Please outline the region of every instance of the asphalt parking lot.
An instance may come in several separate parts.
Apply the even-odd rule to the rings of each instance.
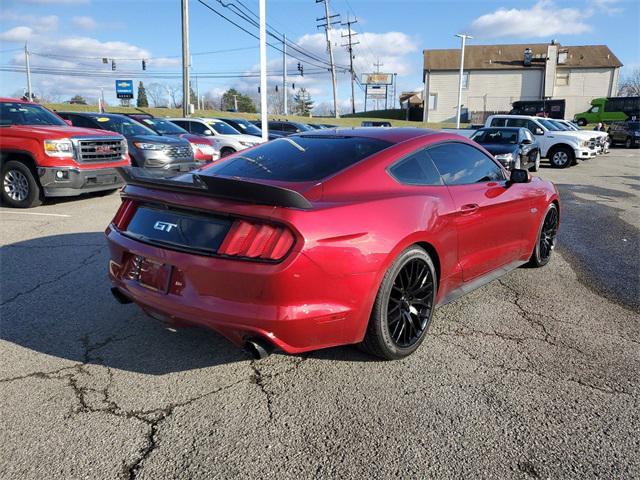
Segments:
[[[611,153],[566,170],[542,168],[539,174],[556,181],[563,201],[559,246],[549,266],[535,270],[522,268],[437,311],[430,334],[419,351],[404,361],[382,363],[349,346],[298,356],[274,355],[256,362],[217,335],[196,328],[170,333],[131,305],[121,306],[112,299],[106,274],[107,254],[102,233],[120,201],[117,194],[53,202],[29,211],[1,210],[0,434],[0,477],[9,479],[134,478],[380,478],[384,477],[531,478],[640,478],[640,446],[640,277],[640,150],[613,149]]]

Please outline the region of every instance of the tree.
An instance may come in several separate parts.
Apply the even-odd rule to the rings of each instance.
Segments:
[[[636,67],[632,72],[624,77],[620,83],[618,91],[618,96],[640,96],[640,67]]]
[[[145,108],[149,107],[149,103],[147,97],[146,91],[142,81],[140,81],[139,84],[138,88],[137,103],[137,107],[144,108]]]
[[[166,106],[167,104],[166,93],[167,95],[167,89],[165,85],[157,82],[153,82],[145,87],[146,93],[149,99],[151,100],[153,107]]]
[[[206,110],[215,110],[219,109],[221,102],[221,96],[217,95],[212,92],[205,92],[204,96],[202,108]]]
[[[224,93],[222,97],[222,104],[223,110],[230,109],[234,109],[237,101],[237,109],[239,112],[252,113],[256,113],[256,106],[252,98],[247,95],[242,94],[235,89],[231,88]]]
[[[87,100],[86,102],[85,98],[80,95],[74,95],[69,101],[70,104],[76,104],[87,105]]]
[[[177,108],[181,106],[181,102],[178,102],[178,99],[181,98],[181,93],[182,89],[180,85],[170,84],[165,86],[169,97],[171,101],[170,106],[173,108]]]
[[[308,91],[304,88],[300,88],[296,94],[293,99],[293,106],[294,112],[298,115],[305,116],[309,115],[311,111],[314,107],[314,103]]]

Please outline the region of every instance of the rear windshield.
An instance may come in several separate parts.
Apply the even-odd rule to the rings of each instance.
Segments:
[[[518,130],[504,129],[492,129],[490,130],[480,130],[472,135],[471,139],[482,144],[514,144],[518,143]]]
[[[221,176],[296,182],[315,181],[326,178],[392,145],[393,143],[377,139],[356,137],[303,135],[278,139],[237,154],[227,160],[212,166],[208,172]]]

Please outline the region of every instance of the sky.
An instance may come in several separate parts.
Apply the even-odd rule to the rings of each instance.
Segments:
[[[24,44],[28,43],[33,74],[33,90],[38,96],[57,101],[67,100],[76,93],[94,100],[103,87],[107,103],[115,103],[114,80],[124,78],[162,85],[161,95],[180,86],[181,21],[179,0],[3,0],[0,6],[0,96],[13,96],[25,90],[26,74],[14,71],[25,65]],[[420,89],[422,82],[422,50],[438,48],[460,48],[456,33],[465,32],[473,35],[472,44],[541,43],[554,39],[564,45],[607,44],[624,64],[623,75],[640,66],[640,0],[533,0],[529,1],[485,0],[330,0],[331,14],[339,14],[342,22],[358,19],[352,27],[358,44],[353,47],[355,71],[358,77],[376,70],[375,63],[380,63],[380,72],[397,73],[397,92]],[[216,96],[231,87],[257,96],[259,64],[258,40],[207,8],[205,3],[256,36],[257,28],[248,21],[257,19],[258,0],[189,0],[192,79],[197,77],[198,94]],[[303,86],[309,91],[319,112],[331,106],[331,81],[326,65],[328,58],[325,31],[316,27],[316,18],[324,16],[324,5],[313,0],[266,0],[268,24],[274,35],[286,34],[289,43],[287,65],[290,95]],[[342,67],[349,64],[349,55],[344,47],[346,27],[336,23],[332,35],[338,73],[338,97],[341,110],[348,110],[350,103],[350,75]],[[269,90],[274,95],[276,84],[282,84],[282,52],[268,47]],[[356,106],[361,109],[364,102],[364,92],[356,85]],[[115,59],[116,71],[111,77],[111,63],[103,64],[102,58]],[[270,37],[270,42],[281,50],[282,42]],[[298,62],[302,63],[305,74],[300,76],[297,69]],[[147,70],[142,72],[141,59],[146,59]],[[36,74],[37,69],[44,69],[50,74]]]

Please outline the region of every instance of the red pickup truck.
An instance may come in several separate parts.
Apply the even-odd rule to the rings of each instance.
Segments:
[[[58,116],[44,107],[35,103],[9,98],[0,98],[0,160],[2,180],[1,196],[4,204],[20,208],[28,208],[40,205],[44,197],[76,196],[83,193],[117,189],[124,183],[114,168],[130,164],[126,140],[120,135],[107,131],[73,127]]]

